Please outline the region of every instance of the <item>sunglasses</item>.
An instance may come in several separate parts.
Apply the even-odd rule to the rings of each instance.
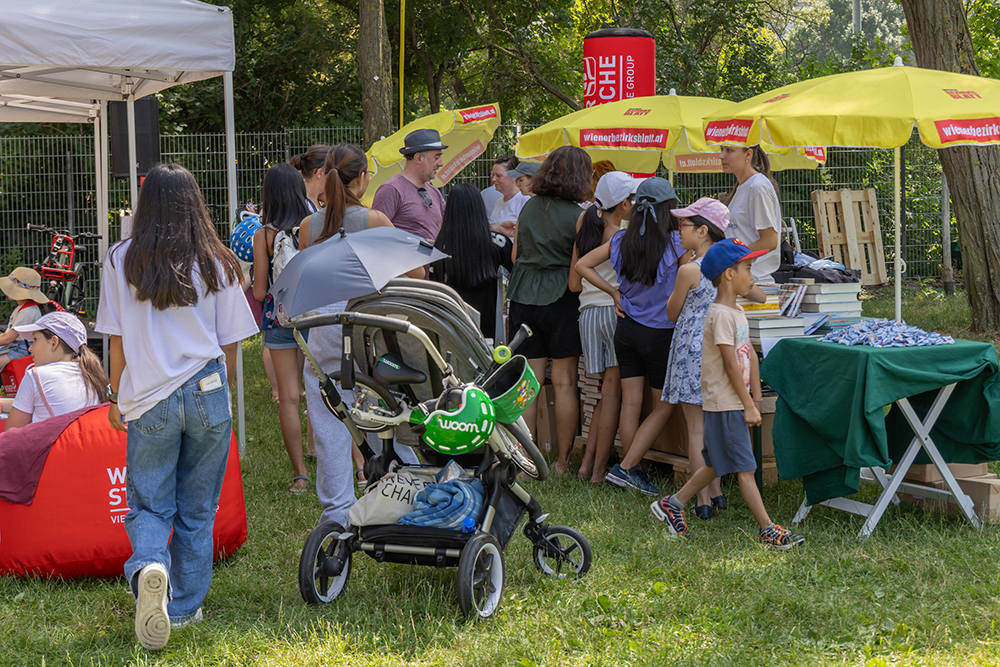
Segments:
[[[417,189],[419,194],[423,197],[423,202],[426,208],[433,208],[433,201],[429,195],[428,191],[423,186]]]

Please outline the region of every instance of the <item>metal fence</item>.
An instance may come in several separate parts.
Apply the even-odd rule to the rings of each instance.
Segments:
[[[0,138],[0,276],[20,265],[31,265],[44,257],[50,241],[41,234],[25,232],[27,222],[78,231],[97,231],[96,195],[94,189],[94,148],[92,136]],[[784,216],[796,218],[803,248],[816,248],[811,192],[816,189],[876,188],[885,249],[891,263],[893,207],[892,152],[885,149],[830,149],[826,167],[814,171],[794,170],[779,173]],[[909,276],[939,276],[941,257],[941,168],[935,151],[922,145],[916,135],[906,148],[905,251]],[[263,177],[269,166],[305,150],[312,143],[361,142],[361,127],[288,129],[282,132],[238,134],[236,139],[238,198],[257,202]],[[225,237],[228,224],[224,135],[218,134],[161,135],[161,160],[182,164],[195,174],[221,235]],[[531,126],[501,125],[484,153],[455,178],[452,183],[471,182],[482,189],[488,187],[494,158],[513,153],[519,134]],[[733,185],[732,175],[676,173],[675,182],[682,203],[728,191]],[[109,202],[112,241],[118,237],[118,219],[128,208],[129,187],[127,180],[111,178]],[[94,272],[89,289],[88,311],[95,311],[98,273]],[[10,312],[10,304],[0,304],[0,318]],[[85,258],[95,260],[96,243]],[[953,226],[952,239],[958,236]]]

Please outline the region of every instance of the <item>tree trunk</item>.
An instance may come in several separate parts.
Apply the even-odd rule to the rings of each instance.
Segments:
[[[391,68],[391,52],[385,18],[383,0],[359,0],[359,16],[358,63],[362,89],[362,109],[364,133],[363,147],[366,151],[377,140],[392,133],[393,90]]]
[[[982,147],[952,147],[939,150],[939,155],[951,192],[957,219],[964,266],[964,280],[972,313],[972,331],[979,332],[1000,330],[1000,150],[995,146]],[[922,67],[979,76],[963,0],[901,0],[918,65]]]

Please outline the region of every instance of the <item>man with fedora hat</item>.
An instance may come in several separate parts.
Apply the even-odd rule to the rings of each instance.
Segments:
[[[381,184],[374,196],[372,208],[383,212],[396,227],[420,236],[433,243],[441,227],[445,201],[439,190],[429,183],[443,165],[442,152],[448,147],[443,145],[438,131],[431,129],[421,129],[409,133],[404,140],[404,147],[399,151],[407,158],[402,172]]]

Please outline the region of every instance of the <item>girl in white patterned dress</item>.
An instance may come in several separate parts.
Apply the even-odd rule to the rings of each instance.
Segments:
[[[679,229],[682,247],[694,253],[696,259],[678,269],[676,283],[667,304],[667,316],[676,322],[661,401],[681,405],[688,429],[688,454],[692,473],[705,465],[702,455],[703,441],[701,381],[702,336],[707,308],[716,298],[716,290],[701,271],[702,258],[712,244],[725,238],[725,230],[729,223],[729,211],[722,202],[710,198],[701,198],[690,206],[670,211],[680,220]],[[699,492],[694,510],[696,515],[703,520],[711,519],[713,508],[726,509],[726,504],[718,478]]]

